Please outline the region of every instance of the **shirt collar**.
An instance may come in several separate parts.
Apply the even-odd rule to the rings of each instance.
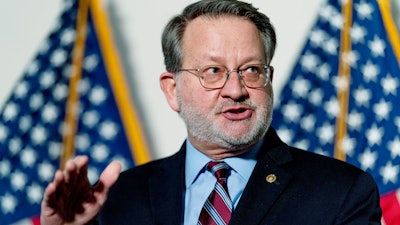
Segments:
[[[186,150],[185,173],[185,183],[187,188],[196,180],[198,176],[202,171],[207,163],[212,160],[193,146],[187,138],[186,143]],[[260,141],[254,148],[247,152],[241,155],[236,157],[232,157],[224,159],[225,162],[245,180],[248,181],[255,166],[257,162],[257,156],[260,149],[262,145],[263,141]]]

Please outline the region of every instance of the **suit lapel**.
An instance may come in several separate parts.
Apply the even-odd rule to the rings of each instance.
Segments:
[[[185,154],[184,145],[178,153],[164,161],[157,169],[158,170],[153,177],[151,177],[149,182],[150,200],[152,205],[152,209],[154,213],[154,218],[156,219],[155,224],[176,225],[181,223],[183,216],[182,214],[183,210],[183,198],[182,193],[184,193],[184,170]]]
[[[261,156],[247,184],[240,200],[233,214],[229,225],[240,225],[244,224],[249,225],[257,225],[263,219],[289,183],[293,176],[280,167],[280,166],[292,160],[291,154],[287,150],[287,146],[281,142],[274,132],[269,131],[264,141],[265,143],[261,151]]]

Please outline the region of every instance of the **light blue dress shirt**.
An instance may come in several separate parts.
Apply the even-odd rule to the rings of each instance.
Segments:
[[[186,175],[185,180],[186,188],[185,192],[184,225],[197,225],[198,219],[202,208],[206,200],[214,188],[216,182],[216,178],[209,171],[205,170],[205,165],[212,160],[202,153],[194,148],[194,147],[187,139],[186,144],[186,156],[185,173]],[[234,209],[239,201],[239,200],[248,181],[257,161],[256,156],[262,143],[259,143],[250,151],[238,157],[227,158],[223,160],[233,169],[228,179],[228,190]]]

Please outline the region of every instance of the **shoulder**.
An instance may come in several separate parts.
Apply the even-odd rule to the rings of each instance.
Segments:
[[[293,158],[292,164],[296,167],[301,167],[304,172],[308,172],[315,171],[312,173],[318,173],[331,174],[335,176],[344,175],[353,176],[357,176],[366,172],[357,167],[346,162],[330,157],[322,155],[292,147],[288,147],[289,150]]]

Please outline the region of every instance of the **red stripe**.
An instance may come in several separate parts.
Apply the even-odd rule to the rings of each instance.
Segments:
[[[40,216],[35,216],[37,217],[32,217],[31,219],[32,225],[40,225]]]
[[[386,225],[399,225],[400,223],[400,205],[399,200],[397,196],[399,194],[400,196],[400,188],[397,192],[395,191],[389,193],[382,196],[381,197],[380,203],[383,213],[382,217]]]

